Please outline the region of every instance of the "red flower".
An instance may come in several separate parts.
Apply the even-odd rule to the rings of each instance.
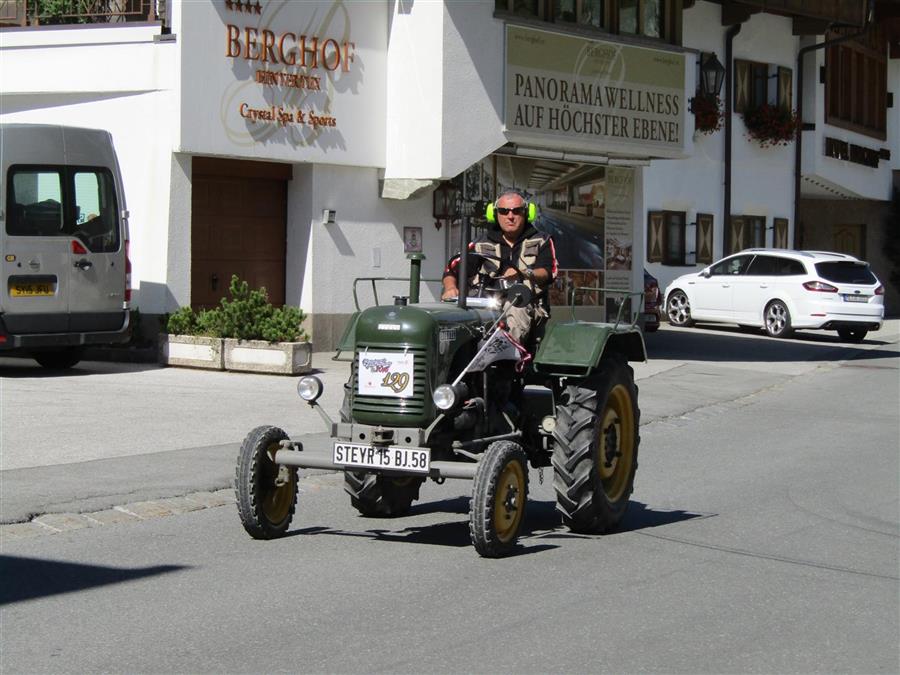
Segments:
[[[742,114],[749,138],[758,142],[761,147],[780,145],[787,145],[795,139],[800,129],[800,121],[796,112],[784,107],[765,104],[747,110]]]
[[[722,102],[718,96],[708,96],[699,94],[689,100],[690,110],[695,116],[695,130],[702,133],[711,134],[721,129],[724,121],[724,116],[722,112]]]

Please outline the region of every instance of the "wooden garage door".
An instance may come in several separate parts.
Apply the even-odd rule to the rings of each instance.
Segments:
[[[192,245],[191,302],[196,309],[215,306],[221,297],[227,296],[231,275],[236,274],[254,288],[265,286],[272,304],[282,306],[285,299],[285,268],[287,181],[290,177],[290,166],[266,163],[193,158],[191,239]]]

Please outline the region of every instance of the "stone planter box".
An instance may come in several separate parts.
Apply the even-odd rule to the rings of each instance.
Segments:
[[[291,375],[295,375],[307,372],[311,369],[312,343],[308,342],[290,342],[272,343],[264,341],[224,339],[224,365],[226,370]]]
[[[194,336],[161,334],[159,338],[159,362],[164,365],[179,366],[219,370],[224,370],[224,358],[223,339],[217,338]]]

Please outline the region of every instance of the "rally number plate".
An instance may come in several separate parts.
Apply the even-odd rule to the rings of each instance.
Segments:
[[[428,473],[430,466],[430,450],[426,448],[412,448],[391,446],[386,448],[376,448],[370,445],[335,442],[333,450],[333,460],[335,464],[351,467],[355,467],[419,473]]]

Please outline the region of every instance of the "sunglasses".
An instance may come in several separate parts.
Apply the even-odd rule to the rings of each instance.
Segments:
[[[511,213],[520,216],[525,215],[526,211],[526,207],[522,206],[511,208],[497,207],[496,210],[499,214],[505,216]]]

